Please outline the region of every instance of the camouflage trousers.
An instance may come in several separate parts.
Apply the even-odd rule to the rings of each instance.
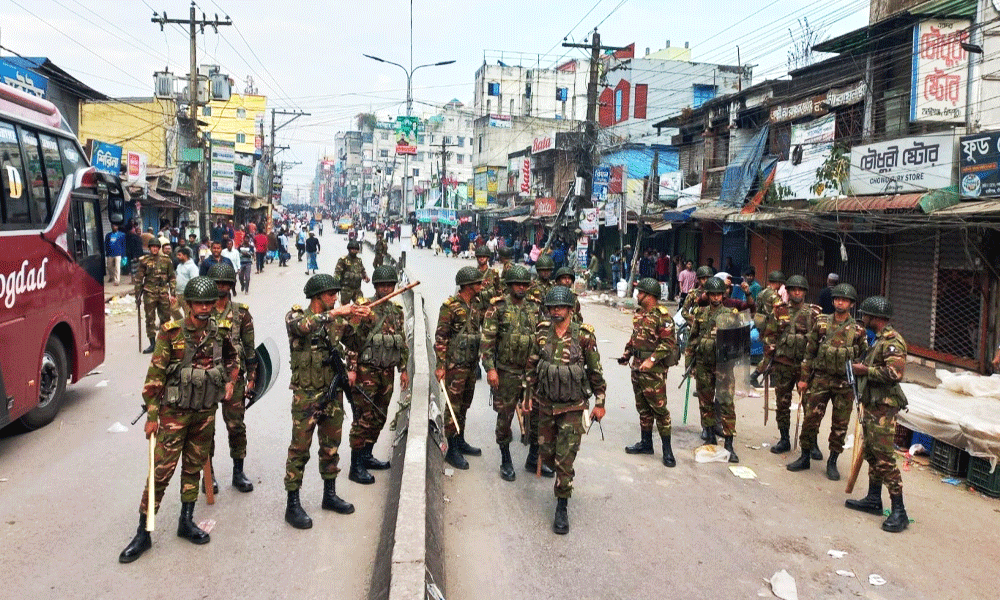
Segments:
[[[341,290],[340,294],[341,304],[345,306],[352,302],[354,302],[358,299],[363,297],[361,293],[360,289],[354,288],[346,288],[346,287]]]
[[[159,424],[154,455],[154,482],[155,510],[158,511],[166,488],[179,462],[183,458],[181,466],[180,490],[181,502],[197,502],[200,473],[209,457],[209,451],[215,430],[215,409],[195,411],[162,405],[159,412]],[[146,513],[148,502],[148,480],[140,502],[139,510],[142,515]]]
[[[382,265],[384,261],[384,255],[380,253],[376,253],[373,259],[373,268],[377,267]]]
[[[582,412],[576,405],[569,410],[561,409],[543,402],[539,408],[538,438],[540,443],[540,460],[555,471],[554,491],[557,498],[568,498],[572,497],[575,459],[580,447],[581,438],[584,432]]]
[[[234,459],[244,459],[246,455],[247,442],[245,421],[244,423],[245,408],[244,404],[246,387],[246,378],[242,373],[234,384],[234,390],[230,400],[221,402],[223,420],[227,429],[230,452],[230,457]],[[215,442],[214,437],[211,449],[211,457],[215,456]]]
[[[367,444],[375,444],[386,422],[388,409],[394,390],[394,380],[395,370],[391,368],[378,368],[368,365],[359,365],[352,397],[353,418],[349,436],[349,444],[352,449],[362,448]],[[368,398],[374,402],[374,408]],[[363,396],[362,391],[369,397]]]
[[[341,441],[343,420],[345,415],[340,394],[326,406],[321,413],[317,414],[318,408],[323,401],[327,390],[294,389],[291,411],[292,417],[292,438],[289,447],[284,481],[286,491],[295,491],[301,487],[304,469],[310,458],[310,448],[314,430],[316,431],[319,444],[319,469],[322,479],[334,479],[340,471],[338,450]]]
[[[633,369],[631,373],[631,378],[641,431],[652,431],[655,420],[660,437],[671,436],[671,419],[667,404],[665,377],[665,373],[648,373]]]
[[[872,407],[865,406],[862,418],[862,425],[864,433],[864,457],[869,465],[868,477],[870,481],[876,481],[884,483],[888,489],[890,495],[898,495],[902,493],[901,475],[896,463],[896,456],[894,450],[894,438],[898,408],[884,404],[880,404]]]
[[[512,425],[518,405],[523,396],[523,384],[525,376],[523,373],[509,371],[498,369],[499,385],[492,393],[493,408],[497,414],[495,433],[497,445],[506,445],[512,442],[513,436]],[[529,440],[535,440],[538,436],[538,403],[534,401],[532,409],[529,413],[523,414],[523,421],[526,434]]]
[[[445,416],[445,435],[449,438],[458,434],[459,429],[462,433],[466,433],[466,414],[472,403],[475,390],[477,364],[463,366],[451,365],[446,370],[444,381],[446,389],[457,419],[458,429],[447,406],[442,406]]]
[[[817,373],[813,378],[807,390],[807,401],[804,407],[805,415],[799,441],[802,450],[810,450],[818,443],[817,439],[820,425],[825,415],[828,401],[831,405],[831,429],[829,437],[829,452],[842,454],[852,410],[853,398],[853,391],[843,378]]]
[[[722,367],[717,370],[715,364],[704,365],[700,362],[696,365],[695,372],[696,391],[698,398],[702,428],[710,428],[715,426],[717,421],[722,427],[724,436],[735,436],[736,432],[735,395],[735,377],[731,366]],[[718,405],[718,417],[716,413],[716,401]]]
[[[142,291],[142,303],[145,316],[145,324],[146,334],[148,339],[155,339],[159,327],[172,319],[171,314],[171,305],[168,291],[164,290],[159,292]],[[157,316],[159,320],[159,325],[157,325]]]
[[[769,376],[769,382],[773,388],[776,399],[775,420],[779,430],[790,428],[791,420],[790,410],[794,391],[801,375],[800,365],[787,365],[776,362]],[[803,410],[807,407],[803,406]]]

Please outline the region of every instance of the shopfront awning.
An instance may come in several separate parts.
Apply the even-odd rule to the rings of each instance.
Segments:
[[[518,216],[514,216],[506,217],[499,220],[506,222],[521,223],[533,218],[529,215],[519,215]]]
[[[953,190],[946,189],[920,193],[883,195],[879,196],[857,196],[820,200],[810,208],[812,213],[826,214],[842,212],[853,212],[857,213],[872,212],[882,213],[891,212],[920,212],[927,214],[955,205],[959,203],[959,197]]]
[[[148,206],[154,206],[172,208],[188,209],[188,207],[181,202],[182,198],[173,196],[165,196],[151,188],[147,190],[145,198],[135,197]]]

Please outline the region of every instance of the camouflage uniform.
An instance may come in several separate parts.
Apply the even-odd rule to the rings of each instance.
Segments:
[[[667,404],[665,380],[668,368],[676,363],[677,344],[674,329],[674,324],[669,312],[664,306],[657,305],[652,311],[646,311],[640,306],[633,317],[633,328],[632,335],[625,347],[625,354],[631,356],[631,379],[641,431],[651,433],[655,419],[660,437],[671,436],[671,419]],[[646,371],[640,371],[639,367],[647,359],[652,359],[653,367]]]
[[[696,360],[694,374],[701,418],[702,427],[712,429],[717,423],[715,404],[719,406],[719,420],[724,436],[730,437],[735,435],[736,421],[734,398],[735,392],[735,380],[731,369],[717,370],[716,340],[719,316],[730,315],[738,318],[738,310],[720,305],[716,308],[710,305],[696,308],[693,314],[693,322],[688,344],[685,350],[685,355],[688,360]]]
[[[770,316],[776,308],[783,303],[780,294],[769,286],[767,286],[759,292],[755,301],[756,305],[756,310],[754,318],[755,327],[762,333],[767,324]]]
[[[897,467],[894,449],[894,440],[897,412],[906,406],[906,398],[898,384],[902,381],[906,365],[907,344],[901,335],[887,324],[876,336],[876,340],[863,362],[869,369],[868,375],[858,379],[860,398],[864,411],[862,422],[864,434],[864,456],[869,465],[869,481],[885,483],[891,496],[902,495],[902,485],[900,472]]]
[[[176,278],[173,264],[169,257],[161,254],[154,255],[148,254],[139,259],[135,276],[135,285],[134,292],[137,299],[141,294],[145,318],[147,338],[153,341],[157,335],[156,317],[162,325],[171,320],[171,308],[170,297],[174,292],[176,285]]]
[[[512,439],[512,419],[525,386],[525,369],[531,348],[531,342],[539,321],[539,305],[526,297],[519,303],[509,294],[493,300],[484,317],[482,329],[482,364],[486,371],[497,370],[499,385],[493,394],[493,407],[497,414],[495,434],[497,443],[501,445],[509,444]],[[531,413],[524,415],[524,427],[533,441],[538,436],[537,403]]]
[[[543,280],[539,277],[534,280],[530,286],[527,292],[526,298],[531,300],[539,305],[540,309],[544,310],[543,304],[545,296],[555,283],[551,279],[547,280]]]
[[[440,309],[436,330],[434,347],[438,368],[445,368],[444,382],[457,419],[457,429],[449,411],[445,410],[445,433],[448,438],[458,435],[458,429],[464,433],[466,429],[466,414],[472,403],[475,387],[481,335],[482,312],[477,299],[468,304],[457,294],[445,300]]]
[[[685,296],[684,301],[680,309],[682,315],[687,322],[689,328],[693,327],[694,319],[694,312],[698,307],[698,302],[705,291],[703,285],[699,285],[694,288]]]
[[[792,396],[801,375],[801,364],[805,354],[808,335],[821,313],[819,306],[803,302],[797,308],[792,304],[782,302],[776,306],[768,319],[762,336],[765,353],[764,364],[771,363],[772,367],[770,379],[775,389],[776,401],[775,417],[779,430],[787,430],[790,426],[790,411]]]
[[[207,462],[214,434],[216,405],[224,397],[226,384],[238,375],[238,351],[231,341],[228,321],[212,321],[199,331],[192,323],[193,318],[183,321],[172,321],[164,325],[157,336],[142,394],[147,407],[147,420],[159,422],[154,455],[155,510],[158,510],[165,490],[183,453],[181,480],[181,501],[185,503],[197,502],[200,471]],[[148,481],[139,506],[140,514],[146,514],[148,495]],[[198,387],[181,381],[190,378],[204,378],[204,386]]]
[[[222,322],[231,322],[231,338],[239,353],[240,363],[239,375],[234,381],[234,391],[230,400],[222,402],[222,414],[227,429],[231,459],[242,459],[246,458],[247,439],[244,419],[245,409],[244,401],[248,379],[256,375],[255,337],[253,319],[246,304],[232,302],[231,299],[223,309],[213,309],[213,317]],[[214,441],[213,439],[212,456],[214,456]]]
[[[353,256],[349,254],[340,258],[337,263],[335,269],[334,276],[338,278],[343,286],[340,295],[340,300],[342,305],[346,305],[361,297],[361,292],[360,290],[363,279],[367,278],[367,273],[360,256]]]
[[[503,283],[496,269],[488,267],[484,270],[477,268],[483,275],[481,292],[477,295],[476,300],[481,316],[483,315],[490,306],[493,299],[498,297],[502,297],[504,293]]]
[[[580,446],[581,436],[585,432],[582,412],[589,409],[589,398],[592,393],[595,398],[595,407],[604,407],[607,386],[603,374],[594,330],[590,325],[571,322],[564,335],[557,337],[553,322],[543,321],[538,324],[527,365],[527,381],[535,402],[539,404],[538,440],[543,464],[552,465],[556,473],[554,489],[556,498],[567,499],[572,496],[575,458]]]
[[[385,237],[379,237],[374,246],[374,251],[373,268],[380,266],[383,264],[385,257],[388,253],[388,245],[384,238]]]

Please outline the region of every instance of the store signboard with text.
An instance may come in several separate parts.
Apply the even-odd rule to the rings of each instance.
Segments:
[[[850,182],[852,191],[859,195],[867,195],[924,192],[948,187],[955,184],[955,149],[957,138],[951,133],[897,139],[885,142],[855,146],[851,151]]]

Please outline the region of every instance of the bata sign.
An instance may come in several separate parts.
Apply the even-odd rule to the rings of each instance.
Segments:
[[[555,140],[557,133],[553,132],[547,136],[534,138],[531,152],[534,154],[555,149],[556,145]]]

